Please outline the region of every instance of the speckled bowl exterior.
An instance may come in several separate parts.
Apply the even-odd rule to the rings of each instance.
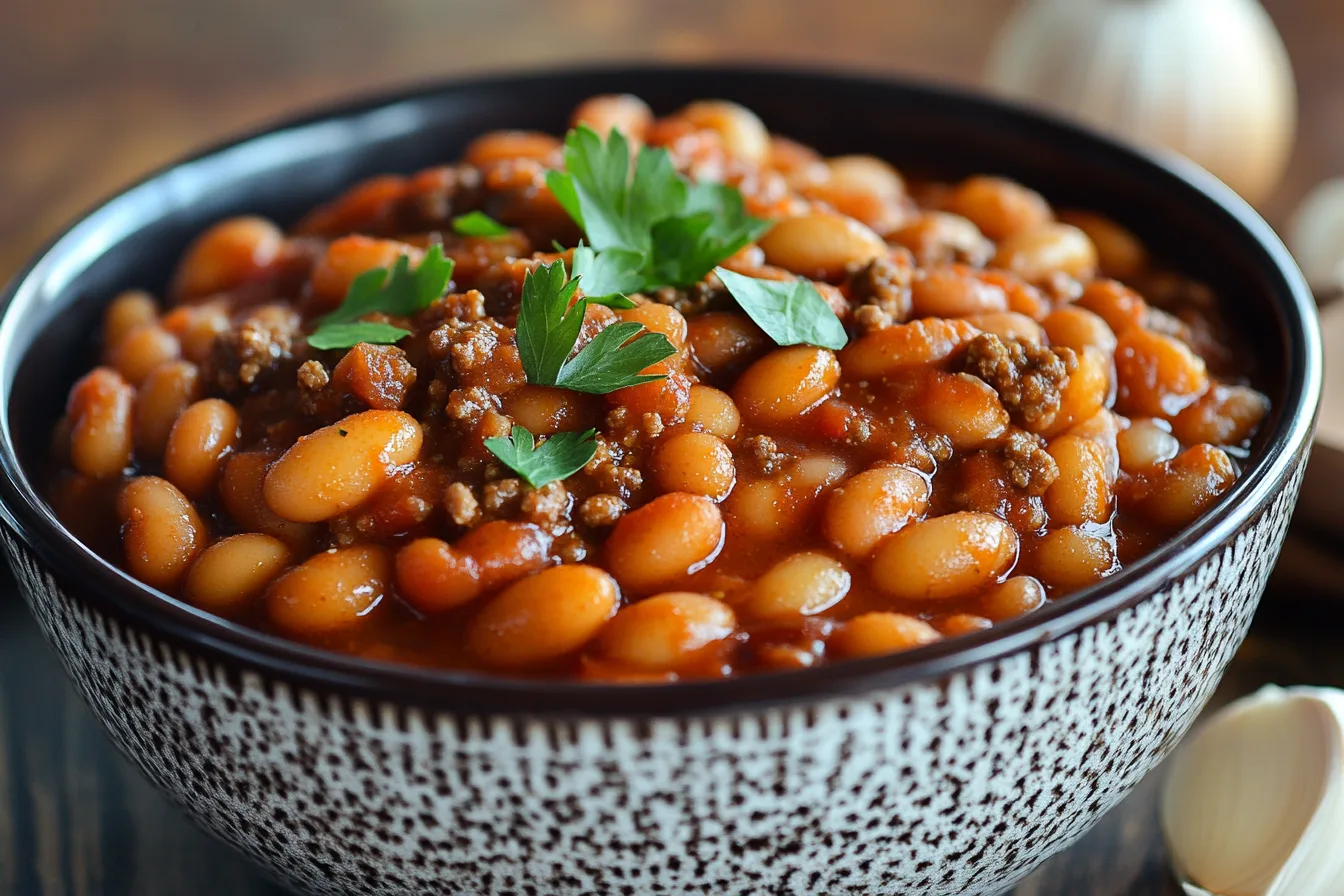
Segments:
[[[0,329],[0,489],[7,526],[2,540],[31,611],[90,707],[128,758],[199,823],[296,888],[308,893],[605,896],[609,894],[997,894],[1079,836],[1173,748],[1210,695],[1244,635],[1284,536],[1300,483],[1321,383],[1320,341],[1309,296],[1274,234],[1237,199],[1202,175],[1122,149],[1083,131],[982,99],[920,87],[839,76],[731,69],[635,70],[533,76],[438,87],[289,124],[159,173],[81,220],[6,289]],[[770,126],[837,151],[869,150],[912,165],[1013,174],[1057,197],[1084,196],[1153,240],[1183,234],[1176,261],[1214,281],[1257,339],[1275,408],[1228,500],[1160,550],[1111,580],[992,630],[894,656],[722,682],[627,687],[524,682],[390,666],[316,651],[224,623],[134,582],[76,542],[53,517],[33,483],[43,462],[45,439],[102,303],[117,286],[160,282],[189,235],[220,215],[251,209],[285,220],[356,177],[452,157],[470,135],[500,125],[558,128],[577,98],[621,89],[643,94],[661,110],[702,95],[730,96],[761,110]]]

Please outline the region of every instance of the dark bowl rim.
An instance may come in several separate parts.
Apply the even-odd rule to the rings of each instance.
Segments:
[[[73,248],[65,245],[80,228],[96,224],[109,210],[178,169],[266,137],[460,91],[500,88],[520,90],[544,80],[665,76],[712,73],[725,78],[781,78],[915,94],[1008,117],[1038,133],[1043,144],[1060,137],[1147,166],[1150,176],[1173,179],[1212,203],[1231,225],[1245,231],[1265,254],[1258,263],[1271,278],[1287,324],[1287,361],[1302,375],[1286,384],[1285,406],[1277,409],[1276,427],[1231,492],[1216,507],[1151,554],[1111,577],[1017,620],[900,654],[842,662],[813,669],[757,674],[722,680],[623,685],[535,680],[431,669],[360,658],[304,645],[223,620],[140,583],[93,553],[58,523],[19,462],[7,413],[0,416],[0,516],[78,601],[95,603],[171,642],[189,646],[218,661],[232,678],[247,670],[316,690],[343,691],[360,698],[445,712],[502,716],[655,717],[723,713],[832,698],[939,680],[1101,623],[1143,602],[1247,527],[1273,500],[1305,458],[1315,424],[1322,383],[1322,349],[1315,304],[1305,280],[1275,232],[1243,199],[1203,169],[1178,157],[1125,146],[1097,132],[1034,108],[975,91],[904,76],[883,76],[870,71],[781,64],[622,64],[513,70],[434,80],[319,106],[313,111],[288,115],[164,165],[77,216],[30,259],[0,290],[0,352],[22,354],[29,345],[14,338],[14,304],[37,289],[34,274]],[[0,381],[0,396],[7,408],[11,382]]]

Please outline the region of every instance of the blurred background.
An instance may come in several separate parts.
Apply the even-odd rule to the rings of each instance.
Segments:
[[[290,112],[349,95],[460,73],[607,60],[763,60],[910,74],[962,84],[980,83],[995,38],[1010,15],[1027,4],[1009,0],[550,0],[236,0],[214,3],[165,0],[0,0],[0,279],[79,210],[130,180],[194,148]],[[1298,124],[1287,174],[1259,204],[1273,223],[1282,226],[1309,187],[1330,175],[1344,174],[1344,3],[1339,0],[1264,0],[1291,58],[1299,93]],[[1063,0],[1070,9],[1155,6],[1154,0]],[[1215,60],[1194,62],[1207,81],[1220,79]],[[1210,16],[1219,16],[1220,0],[1192,0]]]

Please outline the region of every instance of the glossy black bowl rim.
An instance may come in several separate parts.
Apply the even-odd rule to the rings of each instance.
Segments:
[[[1140,603],[1237,536],[1272,502],[1303,462],[1314,429],[1322,380],[1322,349],[1314,302],[1304,279],[1277,235],[1245,201],[1207,172],[1183,160],[1124,147],[1088,129],[1009,102],[960,89],[899,78],[781,66],[634,66],[548,70],[442,81],[362,98],[283,120],[161,168],[82,215],[36,255],[0,292],[0,353],[23,353],[12,320],[37,293],[38,274],[80,247],[72,238],[175,169],[267,136],[453,92],[487,88],[527,90],[529,85],[558,78],[675,76],[689,72],[732,78],[803,78],[818,83],[913,93],[1010,119],[1038,135],[1043,145],[1057,139],[1124,156],[1149,168],[1153,177],[1175,178],[1217,206],[1230,223],[1249,234],[1265,254],[1259,263],[1270,277],[1287,323],[1287,362],[1301,374],[1288,383],[1275,429],[1234,488],[1214,509],[1161,548],[1112,577],[1021,618],[904,653],[787,672],[760,673],[722,680],[623,685],[546,681],[421,668],[355,657],[306,646],[220,619],[137,582],[93,553],[64,529],[26,475],[19,462],[7,414],[0,417],[0,508],[7,524],[74,598],[101,608],[137,628],[217,662],[236,681],[242,672],[258,672],[271,681],[449,713],[514,716],[637,717],[720,713],[867,693],[920,682],[936,682],[1104,621]]]

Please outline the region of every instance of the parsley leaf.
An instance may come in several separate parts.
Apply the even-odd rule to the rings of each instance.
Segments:
[[[594,428],[582,433],[562,432],[551,435],[538,446],[532,433],[523,426],[513,425],[510,437],[491,437],[484,440],[485,446],[491,453],[536,489],[550,482],[564,479],[579,471],[595,456],[597,449]]]
[[[462,236],[475,237],[494,237],[506,235],[510,232],[509,228],[479,210],[475,210],[452,218],[452,227],[455,233]]]
[[[581,281],[576,277],[567,280],[563,261],[558,260],[529,271],[524,281],[516,331],[519,354],[528,382],[595,394],[604,394],[629,386],[664,378],[663,374],[640,374],[643,369],[676,353],[676,349],[663,334],[646,332],[641,324],[630,322],[617,323],[604,328],[571,359],[570,354],[577,343],[589,299],[575,296]],[[634,304],[623,299],[611,302],[617,308]]]
[[[387,324],[361,321],[364,316],[376,312],[403,317],[410,316],[427,307],[443,295],[452,276],[454,262],[443,255],[441,245],[430,248],[415,271],[411,273],[409,256],[401,255],[391,271],[381,268],[366,271],[353,280],[340,307],[318,320],[316,329],[308,338],[309,344],[318,349],[350,348],[361,342],[392,344],[410,334],[407,330]]]
[[[591,247],[585,256],[575,255],[575,268],[585,279],[585,292],[597,295],[643,291],[659,285],[690,286],[700,281],[714,266],[763,234],[772,223],[746,214],[740,192],[729,185],[709,183],[693,184],[677,172],[666,149],[643,146],[639,151],[632,176],[629,169],[630,148],[620,131],[613,130],[604,143],[590,128],[581,126],[567,135],[564,157],[567,171],[549,171],[546,182],[559,202],[584,231]]]
[[[588,301],[615,307],[634,307],[634,303],[624,297],[628,294],[642,290],[645,285],[645,278],[641,270],[644,262],[644,255],[626,250],[612,249],[597,254],[591,247],[581,245],[573,251],[573,277],[581,278],[585,295]]]
[[[577,279],[566,280],[566,272],[562,260],[541,265],[525,274],[516,331],[516,338],[521,362],[529,382],[544,385],[554,385],[561,369],[577,341],[582,326],[586,304],[581,300],[571,303],[579,284]]]
[[[554,385],[574,391],[596,394],[603,394],[622,388],[666,378],[664,374],[640,374],[645,368],[675,354],[676,350],[664,334],[647,332],[641,323],[627,321],[609,325],[603,329],[569,361],[562,368]]]
[[[809,344],[837,350],[846,345],[847,337],[844,326],[810,281],[803,279],[792,281],[773,281],[744,276],[720,267],[715,272],[733,297],[751,319],[779,345]]]

